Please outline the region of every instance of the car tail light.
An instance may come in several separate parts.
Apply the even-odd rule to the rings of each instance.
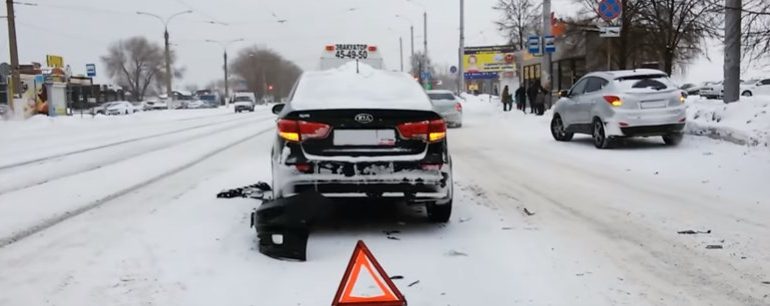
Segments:
[[[462,104],[458,102],[458,103],[455,104],[455,107],[456,111],[461,112],[462,112]]]
[[[628,127],[629,125],[628,123],[624,122],[620,122],[618,123],[620,127]]]
[[[369,46],[368,49],[369,52],[377,52],[377,47],[375,46]]]
[[[623,102],[621,98],[617,96],[604,96],[605,101],[614,107],[618,107],[623,105]]]
[[[332,128],[328,124],[314,122],[300,121],[286,119],[282,119],[277,122],[279,136],[287,141],[298,142],[309,139],[322,139],[327,138]]]
[[[421,140],[431,142],[436,142],[446,138],[446,124],[444,120],[438,119],[440,120],[423,121],[403,123],[398,125],[397,128],[402,138],[412,140]]]
[[[308,173],[312,172],[313,168],[313,164],[309,163],[297,163],[296,165],[295,163],[295,168],[300,172],[304,173]]]
[[[421,169],[427,171],[440,171],[443,165],[444,164],[421,164]]]
[[[329,52],[335,51],[335,46],[333,45],[326,45],[325,48],[326,51]]]
[[[679,123],[683,123],[686,122],[686,116],[685,118],[681,118],[679,121]]]
[[[297,121],[292,120],[280,119],[277,123],[277,128],[279,136],[285,140],[295,142],[299,142],[300,140],[299,126]]]

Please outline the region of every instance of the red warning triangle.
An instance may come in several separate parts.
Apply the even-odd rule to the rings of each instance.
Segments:
[[[406,300],[363,242],[359,240],[355,248],[351,258],[334,299],[332,306],[358,305],[385,306],[407,306]]]

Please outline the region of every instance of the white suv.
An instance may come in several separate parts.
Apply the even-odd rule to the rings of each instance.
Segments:
[[[682,132],[685,125],[686,115],[684,104],[685,97],[682,91],[661,71],[649,69],[600,72],[590,73],[578,81],[569,92],[565,91],[560,93],[561,98],[555,105],[551,128],[552,135],[558,141],[570,141],[575,133],[592,134],[594,145],[598,148],[608,148],[612,143],[612,139],[639,136],[662,136],[666,144],[675,145],[679,143],[683,136]]]

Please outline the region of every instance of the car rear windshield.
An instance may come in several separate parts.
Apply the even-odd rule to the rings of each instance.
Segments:
[[[673,89],[678,87],[665,75],[663,74],[653,74],[649,75],[636,75],[617,78],[615,81],[620,90],[625,91],[650,90],[658,90]]]
[[[200,99],[206,101],[214,101],[216,100],[216,96],[212,95],[204,95],[200,96]]]
[[[235,98],[235,102],[252,102],[252,99],[250,97],[240,96],[242,97],[237,97]]]
[[[454,100],[454,96],[452,94],[448,93],[428,93],[429,98],[432,100]]]

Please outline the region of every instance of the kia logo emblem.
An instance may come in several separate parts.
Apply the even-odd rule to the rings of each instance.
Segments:
[[[357,114],[354,119],[355,121],[363,124],[367,124],[370,123],[374,121],[374,119],[373,115],[365,113],[360,113],[362,114]]]

